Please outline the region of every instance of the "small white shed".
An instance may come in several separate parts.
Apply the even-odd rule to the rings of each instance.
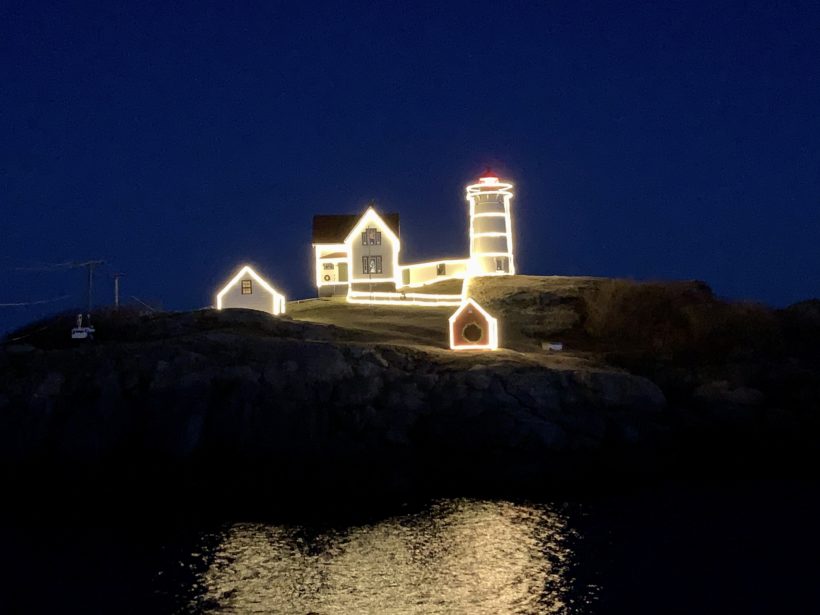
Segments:
[[[234,308],[241,308],[258,310],[276,315],[285,314],[285,296],[275,290],[273,286],[266,281],[249,266],[245,265],[232,277],[218,293],[216,297],[216,306],[218,310]]]

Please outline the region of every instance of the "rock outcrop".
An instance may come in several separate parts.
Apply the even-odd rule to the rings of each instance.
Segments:
[[[312,487],[319,491],[339,486],[406,488],[433,487],[455,494],[478,490],[507,490],[524,495],[553,481],[624,474],[659,474],[671,467],[711,471],[727,460],[779,460],[799,450],[807,468],[816,455],[817,391],[815,346],[805,343],[788,356],[783,341],[818,331],[815,304],[778,315],[755,307],[738,309],[717,301],[703,284],[677,285],[667,292],[659,285],[642,288],[599,280],[518,280],[536,287],[526,292],[478,284],[474,292],[507,323],[503,335],[513,349],[489,353],[452,353],[439,341],[447,313],[429,310],[414,320],[387,311],[318,303],[305,312],[314,323],[241,310],[152,314],[124,318],[99,315],[97,341],[72,344],[67,335],[70,316],[16,334],[0,347],[0,469],[8,480],[36,483],[46,477],[81,485],[89,474],[132,478],[243,491]],[[580,350],[553,354],[539,349],[544,337],[556,335]],[[777,338],[779,327],[791,338]],[[714,464],[715,450],[725,456]]]
[[[600,448],[649,438],[664,414],[665,400],[659,388],[647,379],[618,370],[585,366],[551,367],[517,352],[455,354],[434,348],[366,344],[357,340],[344,341],[328,326],[272,319],[262,313],[208,311],[151,318],[129,330],[130,340],[105,341],[68,348],[45,349],[11,344],[0,351],[0,454],[6,467],[41,463],[102,464],[114,459],[151,457],[172,464],[201,458],[217,464],[302,464],[319,460],[382,462],[454,458],[479,470],[486,458],[515,460],[537,470],[556,454]]]

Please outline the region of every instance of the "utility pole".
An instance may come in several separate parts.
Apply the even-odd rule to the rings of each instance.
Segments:
[[[119,310],[119,280],[125,274],[118,272],[113,274],[114,286],[114,302],[115,310]]]
[[[93,279],[95,267],[104,263],[106,261],[98,260],[90,261],[82,263],[77,263],[77,266],[85,266],[87,269],[87,314],[90,314],[92,309],[93,293]]]

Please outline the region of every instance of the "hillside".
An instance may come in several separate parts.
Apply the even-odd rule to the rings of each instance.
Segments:
[[[505,348],[525,352],[541,350],[541,342],[564,336],[574,337],[584,313],[583,297],[603,281],[592,278],[573,278],[522,276],[506,276],[473,280],[469,293],[499,319],[501,345]],[[347,304],[342,298],[290,302],[287,314],[294,319],[335,325],[347,329],[366,332],[374,341],[408,343],[447,348],[447,320],[454,311],[452,307],[433,308],[412,306],[371,306]],[[432,285],[424,290],[431,293],[445,292],[438,285]],[[459,287],[448,286],[446,292],[461,292]]]
[[[113,342],[158,341],[220,329],[242,329],[244,334],[355,343],[399,345],[437,355],[438,360],[470,363],[493,361],[501,358],[559,368],[625,370],[650,378],[678,403],[691,403],[707,391],[752,389],[784,406],[802,406],[806,400],[820,399],[820,392],[806,374],[820,364],[820,301],[806,301],[784,310],[774,310],[761,305],[721,301],[703,282],[669,282],[645,283],[599,278],[544,276],[481,277],[472,281],[468,293],[499,319],[501,350],[488,357],[474,355],[455,356],[447,350],[447,320],[454,308],[349,305],[341,299],[317,299],[290,302],[286,318],[275,320],[239,310],[219,315],[206,310],[187,314],[164,313],[100,312],[95,316],[98,346]],[[68,314],[31,325],[8,336],[6,340],[46,350],[77,347],[67,336],[74,315]],[[542,350],[543,342],[563,342],[565,351],[558,353]]]
[[[646,283],[590,278],[515,276],[474,280],[469,292],[500,320],[502,351],[455,353],[447,349],[447,319],[453,308],[351,306],[335,299],[292,302],[285,318],[244,310],[167,313],[100,312],[94,315],[99,334],[93,343],[74,344],[67,338],[73,316],[66,314],[12,333],[0,349],[0,468],[8,484],[24,490],[44,482],[98,488],[115,473],[143,483],[230,492],[234,497],[273,497],[272,492],[322,486],[314,495],[387,491],[508,492],[524,495],[553,483],[611,476],[632,477],[663,472],[705,473],[809,468],[818,450],[813,435],[818,428],[820,311],[817,302],[805,302],[784,310],[721,301],[701,282]],[[563,341],[564,352],[543,351],[543,341]]]

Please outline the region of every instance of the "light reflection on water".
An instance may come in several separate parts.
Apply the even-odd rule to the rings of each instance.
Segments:
[[[437,502],[421,512],[391,518],[369,525],[313,531],[297,526],[245,523],[230,526],[214,551],[210,563],[195,582],[199,593],[187,606],[193,611],[211,613],[476,613],[567,613],[570,593],[588,604],[593,601],[594,588],[572,588],[571,572],[573,536],[564,517],[552,506],[460,500]],[[571,612],[583,612],[583,604],[576,604]]]

